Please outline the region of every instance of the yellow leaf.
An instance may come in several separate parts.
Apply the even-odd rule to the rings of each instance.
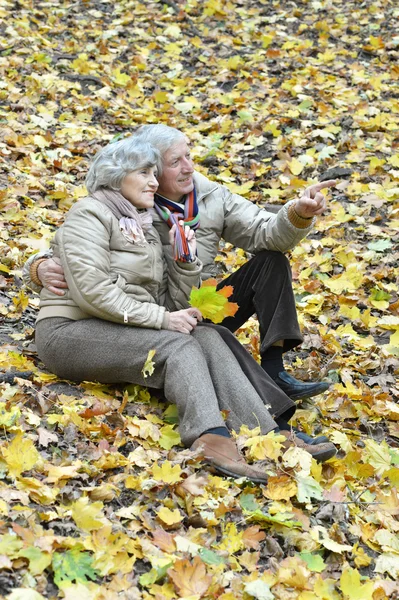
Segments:
[[[132,79],[130,75],[121,72],[119,68],[112,70],[113,81],[117,84],[123,87],[127,85]]]
[[[72,517],[78,527],[88,532],[99,529],[106,523],[103,513],[102,514],[103,503],[99,501],[90,503],[88,497],[82,497],[71,505]]]
[[[227,67],[230,69],[235,70],[242,64],[242,60],[240,56],[239,55],[235,55],[235,56],[230,57],[227,62]]]
[[[44,596],[43,596],[32,588],[16,588],[7,596],[7,600],[45,600]]]
[[[374,175],[378,168],[383,166],[386,162],[384,159],[379,159],[379,158],[375,156],[370,159],[370,162],[368,171],[370,175]]]
[[[2,452],[5,460],[7,464],[10,475],[18,478],[22,472],[31,470],[41,458],[32,441],[20,432],[19,431],[12,441]]]
[[[324,280],[323,281],[324,285],[328,287],[331,291],[337,294],[341,294],[345,290],[351,291],[355,291],[359,288],[363,281],[363,274],[361,270],[358,265],[349,265],[345,272],[338,276]]]
[[[173,525],[178,523],[182,521],[184,517],[179,511],[178,509],[171,510],[167,507],[163,507],[157,512],[158,518],[168,525]]]
[[[153,475],[156,480],[161,481],[165,483],[172,484],[176,483],[182,479],[181,474],[181,468],[178,464],[173,466],[169,461],[165,461],[160,467],[157,463],[152,467]]]
[[[367,458],[365,461],[373,466],[379,476],[383,475],[385,471],[389,470],[391,466],[391,456],[389,452],[389,449],[385,441],[378,443],[375,441],[368,438],[365,442],[365,446]]]
[[[169,96],[168,92],[162,91],[158,91],[154,93],[154,98],[157,103],[162,104],[163,104],[169,101]]]
[[[64,479],[74,478],[78,471],[81,466],[81,462],[78,460],[74,465],[66,466],[59,466],[49,465],[48,470],[48,476],[45,480],[46,483],[58,483],[59,480]]]
[[[295,481],[286,475],[281,475],[276,477],[269,477],[267,487],[264,493],[269,498],[273,500],[287,500],[292,497],[296,495],[297,491],[297,485]]]
[[[254,184],[254,182],[252,181],[248,181],[241,185],[238,185],[234,183],[229,183],[229,189],[232,193],[241,195],[242,196],[246,196],[252,188]]]
[[[287,440],[285,437],[272,431],[266,435],[260,436],[255,436],[247,440],[244,445],[249,448],[249,457],[254,460],[261,460],[268,458],[275,460],[280,456],[283,442]]]
[[[387,159],[389,163],[395,167],[399,167],[399,154],[395,154]]]
[[[141,372],[144,378],[146,378],[154,373],[155,367],[155,362],[151,361],[156,353],[156,349],[151,349],[153,350],[149,350],[145,363]]]
[[[168,575],[173,582],[181,598],[182,597],[188,597],[192,596],[198,598],[203,597],[207,591],[213,578],[207,574],[205,565],[197,555],[192,564],[186,559],[178,560],[174,563],[173,567],[168,570]]]
[[[304,167],[304,166],[298,159],[294,158],[288,163],[288,166],[290,170],[294,175],[298,175],[303,171]]]
[[[340,582],[342,591],[349,600],[372,600],[374,585],[372,581],[362,584],[361,585],[359,572],[355,569],[347,568],[342,573]]]

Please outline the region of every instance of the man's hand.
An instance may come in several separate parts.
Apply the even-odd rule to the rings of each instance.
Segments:
[[[311,218],[315,216],[320,215],[325,211],[327,204],[325,196],[321,191],[322,189],[336,186],[337,180],[327,180],[327,181],[312,185],[305,189],[304,193],[296,201],[294,207],[298,216],[304,218]]]
[[[60,296],[62,296],[66,293],[62,290],[69,288],[64,277],[64,271],[59,258],[50,258],[40,263],[37,270],[37,274],[43,286],[51,292]]]
[[[178,311],[169,313],[169,321],[167,329],[173,331],[177,331],[183,333],[189,334],[197,325],[198,321],[202,320],[202,316],[200,311],[196,308],[190,308]]]

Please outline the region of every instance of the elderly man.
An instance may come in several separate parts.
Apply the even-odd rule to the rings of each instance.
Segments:
[[[326,206],[326,201],[321,189],[334,186],[335,181],[328,181],[308,187],[300,197],[287,203],[277,214],[271,213],[236,194],[232,194],[226,187],[212,181],[195,171],[186,136],[178,130],[161,124],[142,126],[134,135],[151,144],[162,152],[163,169],[160,175],[157,201],[158,211],[154,218],[154,223],[160,234],[164,244],[168,244],[168,229],[167,218],[170,213],[183,214],[186,224],[201,224],[196,231],[198,254],[204,266],[203,279],[220,273],[220,263],[215,262],[221,238],[254,255],[248,262],[222,281],[218,286],[233,285],[234,292],[230,300],[238,304],[239,308],[235,316],[226,318],[221,324],[233,332],[247,321],[250,316],[256,313],[259,322],[261,365],[283,391],[294,400],[309,398],[326,390],[329,384],[325,382],[301,382],[285,372],[282,354],[301,343],[302,339],[297,318],[289,263],[283,253],[294,247],[312,228],[315,216],[322,214]],[[27,261],[30,277],[34,284],[43,286],[60,295],[67,286],[61,265],[51,259],[49,254],[40,254]],[[188,316],[184,328],[186,333],[191,331],[193,324]]]

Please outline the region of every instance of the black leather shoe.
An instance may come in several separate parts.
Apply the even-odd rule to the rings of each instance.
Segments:
[[[302,382],[289,375],[285,370],[280,372],[274,380],[277,385],[293,400],[303,400],[317,395],[326,391],[330,387],[330,383],[326,382]]]
[[[325,443],[329,443],[329,438],[325,437],[324,435],[313,438],[310,436],[301,431],[294,427],[293,426],[293,430],[294,432],[296,437],[303,440],[306,444],[312,445],[316,445]]]

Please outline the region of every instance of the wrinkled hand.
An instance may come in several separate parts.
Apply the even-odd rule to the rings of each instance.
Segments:
[[[197,326],[198,321],[202,321],[202,316],[200,311],[196,308],[189,308],[187,309],[181,310],[169,313],[169,319],[168,330],[175,331],[188,334]]]
[[[69,288],[64,276],[64,271],[59,258],[51,258],[40,263],[37,270],[37,274],[43,286],[51,292],[62,297],[66,293],[62,290]]]
[[[337,180],[327,180],[327,181],[312,185],[305,189],[303,195],[298,198],[295,203],[295,211],[301,218],[311,218],[315,216],[320,215],[325,211],[327,204],[325,197],[321,190],[325,188],[330,188],[336,185]]]
[[[185,234],[192,256],[195,257],[196,253],[197,246],[195,234],[195,231],[188,226],[184,226],[184,222],[182,219],[179,223],[184,229]],[[169,242],[173,250],[175,245],[175,239],[176,225],[173,225],[169,232]]]

